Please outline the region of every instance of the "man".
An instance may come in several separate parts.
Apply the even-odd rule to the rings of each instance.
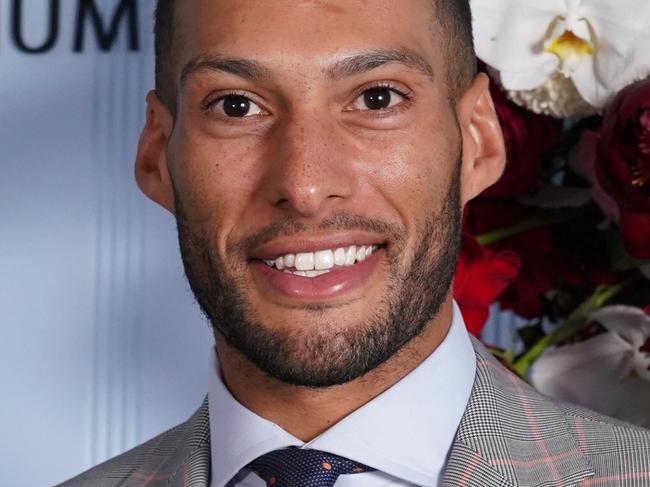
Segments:
[[[469,5],[458,0],[159,0],[156,21],[156,90],[147,97],[147,117],[136,160],[136,178],[143,193],[176,215],[183,265],[198,302],[213,325],[216,340],[215,367],[207,401],[189,421],[63,485],[70,486],[379,486],[650,485],[650,435],[646,431],[540,396],[494,361],[479,342],[470,340],[450,291],[458,250],[462,206],[499,178],[504,166],[504,146],[484,75],[475,75]]]

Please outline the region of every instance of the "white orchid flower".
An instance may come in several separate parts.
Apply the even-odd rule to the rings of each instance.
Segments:
[[[544,353],[533,365],[530,378],[533,385],[541,392],[554,398],[579,404],[607,415],[616,417],[646,427],[650,427],[650,317],[642,309],[619,305],[604,307],[589,316],[604,326],[609,331],[577,344],[562,346]]]
[[[563,111],[580,111],[580,104],[572,99],[572,88],[592,108],[602,110],[618,90],[634,81],[647,77],[650,73],[650,0],[471,0],[477,56],[499,72],[500,81],[505,89],[519,94],[519,103],[535,96],[547,98],[537,102],[536,110],[559,116],[572,115]],[[557,103],[574,105],[567,109]]]

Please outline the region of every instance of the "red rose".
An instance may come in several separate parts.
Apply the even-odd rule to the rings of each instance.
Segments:
[[[502,129],[505,144],[507,164],[504,173],[497,183],[485,190],[481,195],[493,198],[507,198],[518,195],[535,188],[540,176],[545,153],[558,142],[562,131],[562,121],[550,117],[536,114],[521,107],[508,100],[496,83],[491,83],[491,92],[495,107]]]
[[[650,259],[650,79],[629,85],[616,96],[605,113],[603,125],[599,134],[587,133],[581,142],[580,153],[584,169],[591,181],[594,198],[608,218],[619,225],[625,247],[629,254],[639,259]]]
[[[531,318],[541,315],[544,310],[543,294],[554,286],[566,260],[554,241],[549,226],[542,226],[522,232],[492,244],[490,248],[496,251],[511,250],[517,253],[521,259],[521,268],[515,280],[498,299],[502,309],[511,311],[526,318]],[[466,208],[466,228],[474,235],[479,235],[511,226],[527,220],[535,215],[535,210],[512,201],[499,201],[480,198],[469,202]]]
[[[550,226],[545,225],[526,230],[494,243],[489,247],[494,251],[515,251],[521,261],[521,268],[512,283],[499,297],[499,302],[502,309],[509,310],[522,317],[531,319],[545,313],[543,295],[550,289],[554,288],[563,280],[574,281],[579,272],[576,259],[572,258],[566,242],[555,237]],[[465,230],[474,235],[483,234],[515,225],[531,219],[536,215],[537,210],[512,201],[479,198],[467,203],[465,214]]]
[[[516,253],[509,251],[494,252],[481,246],[474,238],[463,233],[461,249],[453,289],[454,297],[460,307],[464,320],[469,331],[476,336],[479,335],[489,315],[489,307],[510,284],[515,278],[519,270],[520,260]]]

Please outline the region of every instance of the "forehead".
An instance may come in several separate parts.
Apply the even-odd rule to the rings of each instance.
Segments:
[[[437,29],[432,0],[194,0],[175,2],[175,43],[176,60],[181,67],[187,60],[198,56],[214,54],[259,59],[272,66],[274,62],[307,70],[310,65],[321,66],[336,58],[360,51],[407,48],[418,53],[434,67],[443,65],[438,39],[443,34]]]

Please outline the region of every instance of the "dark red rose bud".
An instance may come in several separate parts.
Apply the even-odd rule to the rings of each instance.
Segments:
[[[632,256],[641,259],[650,258],[650,80],[645,80],[628,86],[617,95],[606,111],[603,125],[599,135],[593,169],[594,197],[603,207],[607,206],[609,216],[619,225],[626,249]],[[612,201],[616,203],[612,212]]]

